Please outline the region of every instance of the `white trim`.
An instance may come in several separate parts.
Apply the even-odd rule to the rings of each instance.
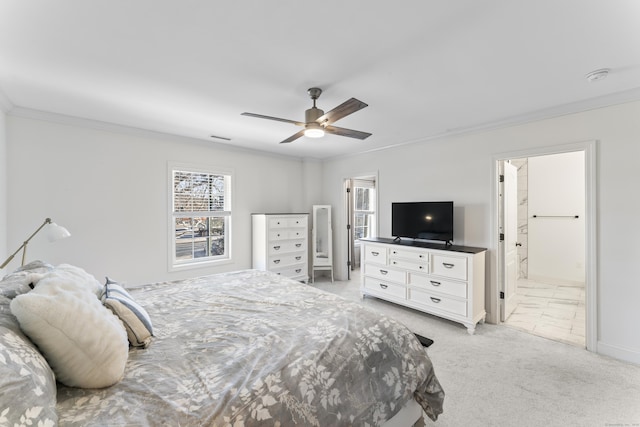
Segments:
[[[347,218],[348,214],[348,209],[346,205],[347,198],[345,195],[346,184],[348,180],[356,179],[366,177],[374,177],[376,196],[375,206],[376,204],[376,213],[375,236],[379,236],[380,212],[380,199],[379,170],[375,170],[374,172],[358,173],[351,174],[350,176],[343,176],[340,185],[341,203],[340,207],[341,211],[340,216],[345,220],[344,224],[336,224],[338,229],[335,241],[342,246],[342,250],[349,245],[349,234],[346,229],[349,219]],[[346,280],[349,274],[348,270],[349,266],[345,259],[338,259],[338,262],[334,262],[334,271],[336,275],[336,280]],[[334,245],[334,254],[341,254],[340,250],[336,251]],[[348,258],[348,250],[344,257]]]
[[[2,90],[0,88],[0,111],[7,112],[13,110],[15,106]]]
[[[607,344],[601,341],[598,341],[597,346],[598,352],[599,354],[614,358],[618,360],[634,363],[640,366],[640,352],[628,348]]]
[[[234,152],[241,152],[255,154],[276,158],[295,159],[300,159],[300,157],[262,150],[255,148],[241,147],[231,142],[222,143],[207,136],[202,138],[193,137],[169,133],[148,129],[91,119],[33,109],[15,106],[8,112],[11,116],[43,121],[95,130],[147,138],[151,138],[175,142],[182,142],[202,145]]]
[[[167,161],[167,209],[166,207],[168,240],[167,241],[167,271],[172,272],[228,264],[233,262],[232,240],[234,235],[233,230],[233,216],[235,201],[234,193],[235,179],[235,171],[233,168],[221,167],[215,165]],[[228,225],[228,234],[225,238],[227,256],[223,258],[213,259],[183,263],[175,263],[175,254],[174,239],[175,235],[173,209],[173,170],[183,170],[193,172],[199,172],[211,174],[220,174],[230,176],[230,183],[226,183],[227,187],[225,196],[230,198],[231,203],[229,220]]]
[[[397,148],[401,146],[421,143],[442,138],[471,134],[500,129],[563,116],[636,101],[640,100],[640,87],[632,89],[561,105],[496,120],[463,127],[448,129],[442,132],[405,141],[400,141],[391,145],[383,146],[357,152],[338,155],[324,158],[325,161],[339,158],[343,159],[349,156],[354,156]]]
[[[493,155],[492,191],[491,214],[491,240],[494,251],[492,264],[495,278],[490,281],[491,285],[489,290],[490,302],[489,309],[490,313],[489,322],[499,324],[499,289],[501,285],[501,281],[497,272],[499,267],[498,210],[498,163],[504,160],[583,151],[585,156],[585,296],[586,323],[585,328],[585,338],[587,350],[598,353],[599,347],[597,326],[598,322],[597,295],[598,286],[597,275],[597,168],[597,140],[537,148]]]

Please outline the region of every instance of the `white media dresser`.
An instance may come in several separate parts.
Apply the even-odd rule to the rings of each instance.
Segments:
[[[466,327],[469,334],[474,334],[477,322],[485,322],[485,248],[480,248],[432,243],[409,240],[397,240],[386,238],[361,239],[361,285],[360,290],[363,298],[367,295],[372,296],[461,323]]]

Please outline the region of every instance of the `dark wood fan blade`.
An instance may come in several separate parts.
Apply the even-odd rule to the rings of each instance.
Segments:
[[[349,137],[358,139],[363,140],[372,135],[371,133],[364,132],[348,129],[332,126],[327,126],[324,128],[325,132],[341,136]]]
[[[333,123],[342,118],[368,106],[369,105],[355,98],[351,98],[342,104],[321,116],[315,121],[323,125],[328,125]]]
[[[304,134],[304,130],[302,130],[300,131],[286,139],[280,142],[280,144],[285,143],[289,143],[303,136]]]
[[[241,113],[241,115],[258,118],[272,120],[277,121],[294,124],[298,126],[305,126],[305,123],[300,122],[287,119],[280,118],[269,116],[252,113],[244,112],[245,113]]]

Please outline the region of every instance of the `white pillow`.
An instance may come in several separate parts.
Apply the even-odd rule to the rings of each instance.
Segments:
[[[65,265],[56,268],[39,280],[32,291],[14,298],[10,306],[22,329],[40,349],[54,372],[58,381],[69,386],[85,388],[100,388],[112,385],[119,381],[123,376],[129,348],[126,332],[121,322],[112,312],[102,305],[96,294],[101,288],[95,278],[77,267]]]

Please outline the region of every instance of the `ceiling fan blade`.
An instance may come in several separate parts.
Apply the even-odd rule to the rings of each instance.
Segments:
[[[304,130],[302,130],[300,131],[286,139],[280,142],[280,144],[285,143],[289,143],[303,136],[304,134]]]
[[[317,119],[316,122],[322,125],[328,125],[342,118],[368,106],[369,105],[355,98],[351,98],[335,108],[326,113],[322,116]]]
[[[300,122],[287,119],[280,118],[269,116],[252,113],[244,112],[245,113],[241,113],[241,115],[252,117],[265,119],[277,121],[294,124],[298,126],[305,126],[305,123]]]
[[[358,139],[363,140],[372,135],[371,133],[363,132],[355,130],[348,129],[332,126],[327,126],[324,128],[325,132],[341,136],[349,137]]]

